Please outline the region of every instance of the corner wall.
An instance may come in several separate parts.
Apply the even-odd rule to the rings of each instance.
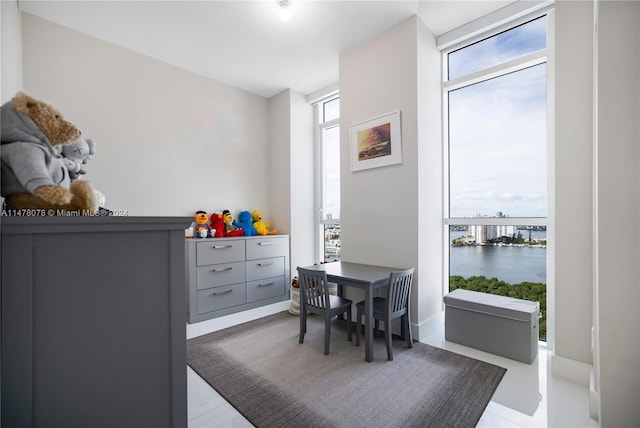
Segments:
[[[555,269],[554,356],[591,365],[591,348],[593,261],[592,231],[593,217],[593,150],[592,145],[593,113],[593,6],[589,1],[562,1],[556,3],[555,18],[555,165]],[[588,378],[588,371],[582,375],[584,383]]]
[[[292,277],[297,275],[296,267],[315,264],[314,255],[315,217],[314,189],[315,183],[314,166],[313,108],[302,94],[290,90],[286,90],[269,100],[270,130],[269,176],[270,180],[270,209],[274,218],[285,220],[280,223],[272,222],[272,226],[278,229],[278,233],[290,234],[291,272]]]
[[[640,426],[640,263],[640,167],[640,131],[638,119],[640,115],[640,2],[612,1],[597,1],[597,46],[596,115],[597,124],[596,145],[596,183],[597,201],[595,207],[597,215],[597,267],[595,305],[598,316],[598,373],[600,392],[600,422],[603,427],[623,427]]]
[[[312,105],[307,100],[307,96],[291,91],[291,138],[290,143],[291,159],[287,165],[290,177],[291,196],[288,201],[290,205],[290,220],[292,240],[291,255],[292,276],[297,276],[296,267],[308,265],[315,263],[315,242],[313,237],[317,236],[317,226],[315,214],[315,151],[313,130],[314,110]]]
[[[417,305],[418,323],[420,338],[432,332],[431,321],[442,327],[440,317],[444,308],[442,298],[448,290],[448,275],[444,271],[444,255],[445,241],[443,231],[444,199],[443,190],[444,186],[442,129],[443,125],[442,98],[442,82],[441,51],[437,48],[435,36],[419,18],[417,24],[418,35],[417,70],[418,68],[417,103],[419,115],[418,126],[418,182],[419,186],[418,227],[418,264],[421,278]]]
[[[433,36],[419,19],[414,16],[384,32],[364,44],[341,55],[340,61],[341,140],[341,258],[345,261],[396,267],[417,267],[411,297],[411,321],[414,329],[439,310],[442,291],[441,264],[442,260],[441,231],[441,184],[440,130],[439,115],[434,113],[440,106],[440,84],[434,87],[434,72],[438,73],[440,61]],[[391,112],[399,109],[401,113],[402,164],[360,171],[351,172],[350,159],[350,125]]]

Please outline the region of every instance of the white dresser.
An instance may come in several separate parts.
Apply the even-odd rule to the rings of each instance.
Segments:
[[[289,235],[272,235],[247,237],[186,239],[187,322],[193,323],[289,299],[290,268],[289,263]]]

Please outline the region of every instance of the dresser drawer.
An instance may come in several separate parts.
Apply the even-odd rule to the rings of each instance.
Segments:
[[[248,260],[246,263],[246,280],[249,281],[280,276],[284,275],[284,257],[277,257],[273,258],[256,260]]]
[[[251,281],[246,284],[247,303],[265,299],[284,295],[285,291],[285,285],[284,276],[271,278],[255,281]]]
[[[266,236],[261,238],[249,239],[245,242],[247,246],[246,251],[246,260],[266,258],[288,255],[288,249],[287,238],[285,237]]]
[[[219,264],[215,265],[201,266],[197,268],[197,290],[220,286],[245,282],[245,262],[235,262],[233,263]]]
[[[259,236],[217,238],[185,239],[185,253],[187,289],[187,322],[194,323],[251,309],[288,299],[290,279],[289,235]]]
[[[244,304],[246,303],[246,283],[239,283],[241,284],[236,284],[219,287],[216,287],[205,290],[201,290],[197,292],[197,309],[199,314]]]
[[[203,242],[197,242],[196,252],[197,266],[244,261],[245,259],[245,240],[229,240],[221,239],[219,240],[214,239]]]

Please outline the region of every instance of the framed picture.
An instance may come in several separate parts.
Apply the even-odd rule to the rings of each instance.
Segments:
[[[352,171],[357,171],[402,163],[401,148],[401,134],[400,111],[396,111],[372,119],[351,125],[350,130],[351,168]]]

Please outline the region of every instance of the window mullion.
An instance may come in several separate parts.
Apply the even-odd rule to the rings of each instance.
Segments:
[[[504,63],[499,64],[470,74],[465,76],[444,82],[444,86],[445,90],[450,91],[508,74],[517,71],[547,62],[547,49],[543,49],[523,56]]]
[[[319,126],[322,130],[334,127],[339,125],[340,123],[340,119],[338,118],[331,120],[320,124]]]
[[[514,225],[547,226],[547,218],[539,217],[466,217],[464,218],[444,218],[444,224],[449,226],[464,225]]]

